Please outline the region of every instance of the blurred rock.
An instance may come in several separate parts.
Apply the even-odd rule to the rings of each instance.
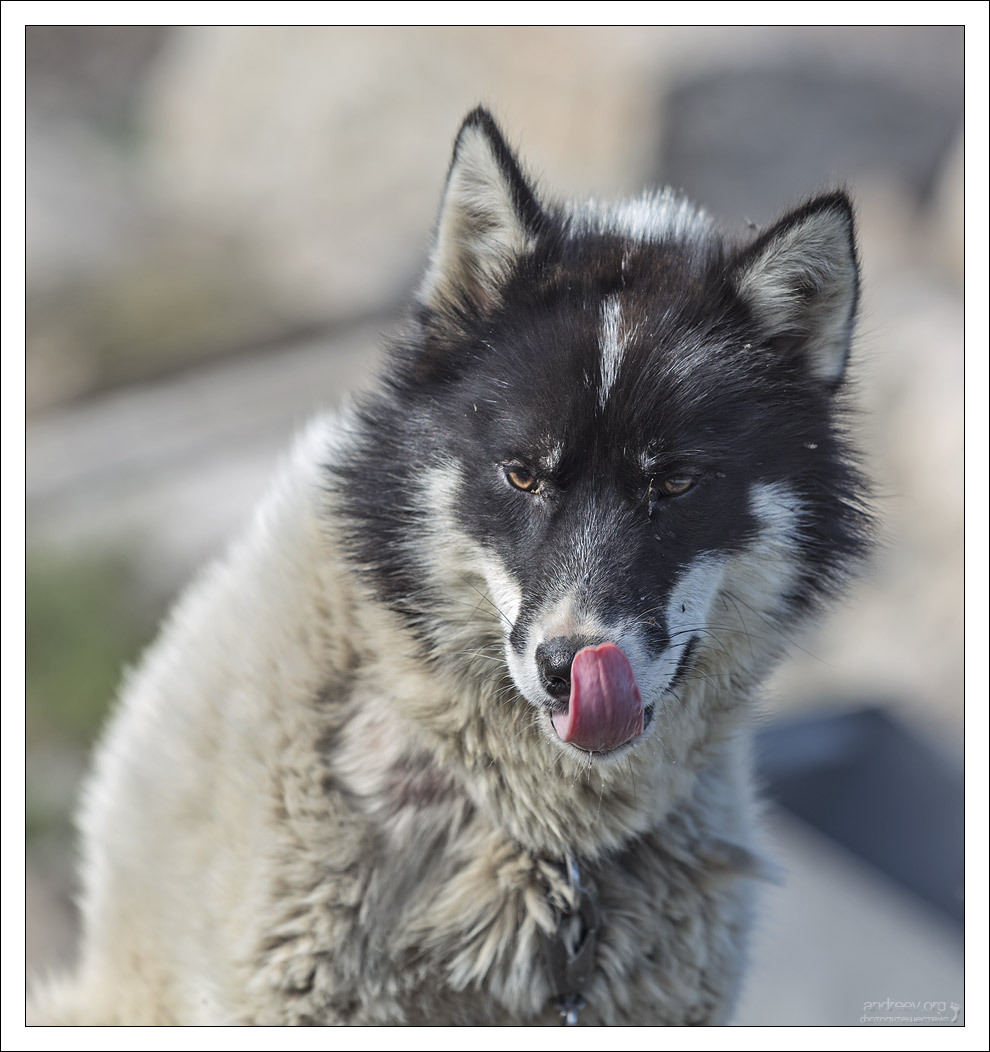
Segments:
[[[492,105],[516,141],[527,143],[526,154],[554,186],[610,193],[637,187],[657,142],[655,81],[641,31],[625,27],[243,27],[188,28],[177,37],[149,86],[149,170],[161,203],[194,224],[201,222],[241,237],[291,309],[311,318],[350,318],[381,308],[406,294],[422,263],[457,127],[467,111],[481,101]]]
[[[118,238],[109,251],[91,256],[88,267],[55,280],[30,284],[25,304],[30,351],[27,357],[27,403],[29,411],[71,400],[81,395],[162,376],[204,360],[302,336],[305,329],[253,267],[251,257],[216,238],[188,230],[163,229],[146,215],[141,229]]]
[[[27,521],[33,549],[66,555],[95,551],[134,552],[136,585],[165,600],[241,529],[261,497],[281,457],[286,456],[294,432],[316,411],[331,406],[364,383],[377,361],[376,347],[386,323],[382,321],[275,348],[273,352],[230,358],[152,382],[101,394],[60,411],[34,415],[27,425]]]
[[[961,132],[943,159],[928,216],[928,237],[934,257],[961,288],[963,283],[965,255],[965,222],[964,137]]]
[[[479,102],[489,103],[553,191],[614,196],[667,176],[736,223],[744,212],[768,213],[830,179],[858,176],[861,156],[886,158],[885,172],[905,170],[919,186],[958,113],[961,69],[960,27],[583,27],[41,26],[28,29],[28,407],[33,410],[110,386],[170,371],[188,361],[374,315],[406,296],[422,266],[455,131],[465,112]]]
[[[166,44],[171,33],[171,27],[147,25],[27,25],[25,35],[25,84],[28,103],[34,114],[43,121],[85,122],[121,134],[133,129],[142,83],[148,67]]]
[[[888,1000],[945,1003],[945,1013],[916,1011],[917,1024],[926,1026],[926,1017],[940,1016],[944,1025],[965,1019],[950,1006],[964,1004],[965,981],[961,940],[958,931],[935,911],[919,909],[917,901],[859,859],[786,814],[772,811],[768,816],[769,853],[784,869],[783,886],[763,888],[752,941],[752,969],[744,979],[741,1001],[733,1022],[740,1026],[861,1026],[871,1016],[891,1015],[866,1008],[867,1003]]]
[[[72,868],[71,852],[63,847],[57,855],[57,864],[43,852],[33,852],[25,867],[25,926],[29,936],[26,941],[25,964],[28,977],[48,975],[68,968],[76,958],[79,923],[70,888]]]
[[[763,67],[701,73],[678,85],[667,98],[666,134],[661,153],[659,181],[688,189],[698,201],[721,217],[745,217],[762,225],[790,201],[798,201],[824,186],[854,185],[862,179],[884,177],[921,203],[931,197],[945,155],[961,127],[963,100],[961,70],[958,84],[940,92],[923,92],[913,84],[883,78],[882,72],[870,67],[853,72],[819,60],[815,65],[776,60]]]
[[[133,229],[141,225],[140,190],[128,170],[141,147],[142,89],[150,67],[171,36],[167,26],[28,26],[25,31],[25,73],[27,272],[29,288],[34,294],[77,273],[97,271],[126,244]]]

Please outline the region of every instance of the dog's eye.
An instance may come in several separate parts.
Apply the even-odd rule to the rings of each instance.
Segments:
[[[512,486],[525,492],[534,493],[539,493],[539,481],[535,475],[526,468],[522,466],[506,467],[506,477]]]
[[[684,474],[682,475],[673,475],[657,480],[651,480],[647,494],[648,514],[652,515],[657,503],[663,499],[682,496],[692,489],[698,480],[693,476]]]
[[[696,479],[689,475],[675,475],[662,479],[659,483],[659,490],[662,495],[669,496],[679,496],[689,491],[695,485]]]

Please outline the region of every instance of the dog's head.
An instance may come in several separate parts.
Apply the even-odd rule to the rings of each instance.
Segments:
[[[409,621],[436,660],[454,660],[464,669],[507,668],[517,697],[546,741],[566,754],[614,760],[662,731],[663,717],[693,686],[719,696],[746,691],[779,649],[782,632],[830,592],[859,548],[864,521],[837,411],[859,291],[852,214],[846,195],[836,192],[812,199],[742,246],[727,243],[704,214],[670,191],[614,206],[557,207],[540,199],[487,111],[470,114],[457,137],[434,246],[411,329],[397,347],[387,394],[365,409],[364,467],[349,474],[350,486],[366,486],[376,457],[380,484],[372,498],[349,498],[363,512],[353,539],[381,592]]]

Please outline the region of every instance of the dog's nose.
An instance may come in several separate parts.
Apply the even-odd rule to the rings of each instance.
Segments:
[[[571,668],[575,655],[584,647],[599,644],[601,640],[583,636],[577,637],[559,636],[546,641],[536,647],[535,658],[543,687],[553,698],[566,700],[570,696],[571,680]]]

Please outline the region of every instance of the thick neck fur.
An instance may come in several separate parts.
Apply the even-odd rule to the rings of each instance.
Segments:
[[[727,810],[725,835],[738,816],[728,802],[740,789],[744,772],[737,769],[738,745],[748,713],[746,686],[739,682],[723,685],[717,670],[700,662],[696,675],[680,687],[675,701],[658,714],[656,731],[647,745],[613,761],[584,759],[548,740],[539,727],[532,707],[518,695],[506,675],[476,679],[445,669],[443,661],[422,662],[418,642],[397,615],[378,602],[355,604],[359,638],[376,640],[375,651],[361,655],[351,697],[353,716],[342,735],[333,770],[344,786],[363,800],[368,812],[396,830],[402,828],[404,808],[435,797],[460,798],[487,824],[543,858],[560,860],[572,853],[590,859],[617,850],[634,838],[661,825],[671,812],[685,806],[703,783],[709,802],[725,788]],[[383,708],[381,683],[402,682],[402,693],[391,696]]]

